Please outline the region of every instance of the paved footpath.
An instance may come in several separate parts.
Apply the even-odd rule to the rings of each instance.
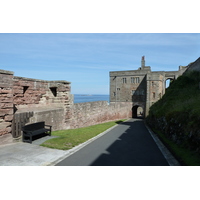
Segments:
[[[135,166],[156,166],[179,165],[174,159],[170,153],[166,153],[166,149],[159,141],[154,134],[147,130],[146,126],[144,124],[143,120],[139,119],[131,119],[116,126],[81,144],[67,151],[52,149],[40,146],[38,145],[55,136],[48,136],[35,140],[32,144],[20,142],[12,142],[12,138],[7,138],[5,142],[1,137],[2,144],[0,144],[0,166],[44,166],[48,165],[67,166]]]
[[[146,127],[142,119],[132,119],[120,124],[111,130],[107,133],[82,148],[78,151],[69,156],[60,162],[55,165],[59,166],[168,166],[169,164],[165,157],[155,142],[155,141]]]

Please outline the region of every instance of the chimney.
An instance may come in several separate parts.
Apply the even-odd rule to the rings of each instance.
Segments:
[[[141,68],[144,68],[145,66],[145,56],[142,56],[141,64]]]

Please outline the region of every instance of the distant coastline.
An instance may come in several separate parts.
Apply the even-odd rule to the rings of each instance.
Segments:
[[[74,103],[82,103],[86,102],[101,101],[108,101],[109,103],[109,95],[95,94],[74,94]]]
[[[91,94],[76,94],[74,95],[81,96],[94,96]]]

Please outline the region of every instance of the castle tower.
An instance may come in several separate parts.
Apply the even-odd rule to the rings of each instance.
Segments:
[[[141,64],[141,68],[144,68],[145,66],[145,56],[142,56]]]

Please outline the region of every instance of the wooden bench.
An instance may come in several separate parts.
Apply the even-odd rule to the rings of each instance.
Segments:
[[[25,125],[26,126],[22,127],[23,135],[23,142],[27,142],[32,143],[32,137],[38,135],[46,133],[47,134],[50,136],[51,136],[51,130],[52,126],[48,125],[47,124],[46,126],[44,121],[40,122],[39,122],[31,124]]]

